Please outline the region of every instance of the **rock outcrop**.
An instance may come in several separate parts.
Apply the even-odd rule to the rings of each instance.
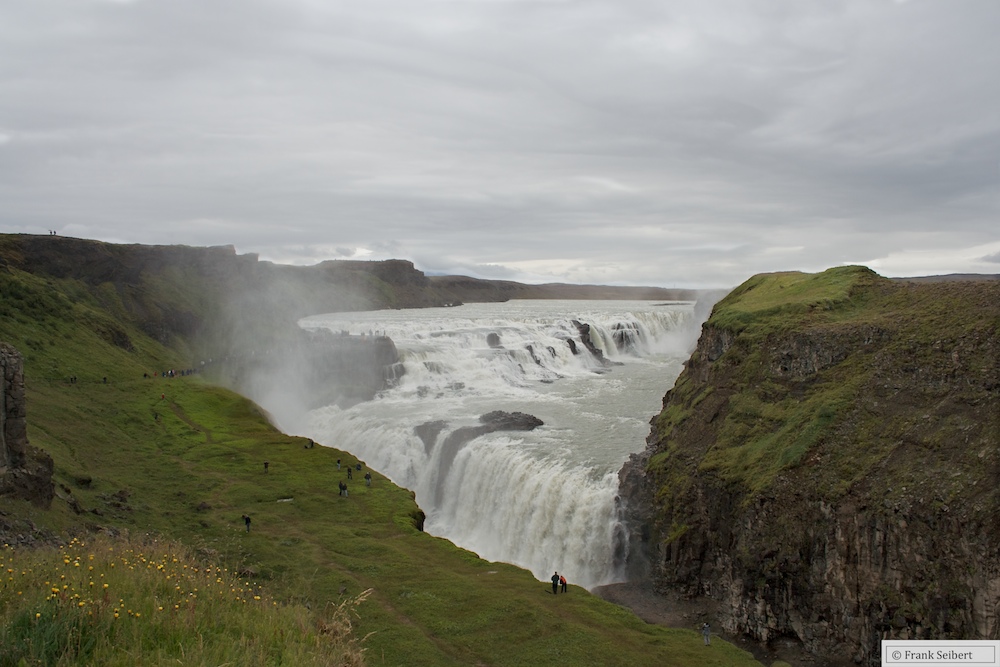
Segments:
[[[0,438],[0,466],[7,470],[23,467],[26,461],[27,445],[25,395],[23,369],[23,362],[19,353],[13,347],[0,342],[0,369],[3,381],[0,387]]]
[[[508,412],[497,410],[480,416],[479,421],[491,431],[530,431],[545,424],[542,420],[532,415],[520,412]]]
[[[15,348],[0,342],[0,375],[2,379],[0,386],[0,495],[27,500],[40,507],[49,507],[54,495],[52,476],[54,467],[51,456],[29,445],[27,436],[26,405],[22,357]]]
[[[718,601],[724,630],[765,644],[792,636],[824,664],[879,664],[879,639],[995,639],[1000,637],[1000,373],[1000,283],[895,285],[861,269],[847,268],[812,276],[778,275],[755,278],[718,305],[703,329],[698,346],[656,418],[644,452],[633,456],[620,473],[620,496],[627,509],[630,525],[629,566],[636,577],[648,571],[660,589]]]
[[[590,334],[591,328],[590,324],[581,322],[574,319],[572,322],[579,334],[582,343],[600,365],[604,367],[608,367],[615,364],[606,358],[602,350],[594,344]],[[570,347],[574,354],[578,353],[574,342],[570,339]]]
[[[459,427],[451,432],[438,444],[438,436],[449,424],[440,420],[421,424],[414,428],[414,432],[423,442],[429,455],[435,447],[440,447],[440,453],[438,457],[439,478],[443,478],[452,465],[458,453],[465,444],[480,436],[499,431],[530,431],[545,424],[542,420],[532,415],[520,412],[493,411],[479,416],[480,425]],[[444,489],[440,485],[435,492],[435,505],[441,505]]]
[[[451,459],[460,447],[479,436],[498,431],[530,431],[545,424],[542,420],[532,415],[520,412],[508,412],[499,410],[484,414],[479,417],[480,425],[460,427],[448,434],[442,444],[446,451],[452,452]],[[415,427],[414,432],[424,442],[425,448],[429,451],[436,445],[439,434],[447,427],[448,423],[440,420],[422,424]]]

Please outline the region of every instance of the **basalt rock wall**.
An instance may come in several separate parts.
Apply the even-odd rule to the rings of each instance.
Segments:
[[[41,507],[48,507],[54,495],[54,489],[52,481],[53,465],[52,459],[45,453],[29,446],[26,425],[26,406],[22,356],[13,347],[0,342],[0,443],[0,495],[27,500]]]
[[[25,399],[23,369],[23,363],[20,356],[15,349],[5,343],[0,343],[0,372],[2,379],[0,386],[0,466],[7,469],[23,467],[26,457],[27,443],[25,409]]]
[[[771,276],[721,302],[703,329],[698,346],[656,418],[644,451],[632,457],[620,473],[620,493],[630,523],[629,565],[634,576],[651,575],[658,589],[716,601],[723,630],[765,644],[794,637],[823,664],[879,664],[879,639],[1000,639],[1000,375],[1000,284],[898,285],[859,272],[837,298],[827,298],[823,278]],[[765,290],[815,289],[819,295],[791,308],[774,304]]]

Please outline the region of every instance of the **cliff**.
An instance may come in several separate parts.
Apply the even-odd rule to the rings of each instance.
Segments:
[[[1000,282],[895,283],[855,266],[815,274],[773,274],[754,277],[715,306],[692,356],[653,423],[646,449],[628,462],[620,473],[621,493],[631,525],[630,565],[637,576],[647,567],[658,589],[717,601],[724,630],[765,644],[792,636],[824,664],[878,664],[881,638],[992,639],[1000,637],[1000,522]]]
[[[164,344],[179,346],[191,344],[219,354],[265,348],[270,338],[286,333],[282,326],[293,327],[295,321],[305,315],[346,310],[435,304],[434,295],[424,294],[428,279],[409,262],[395,259],[383,262],[326,262],[310,267],[283,266],[259,261],[256,255],[237,255],[233,246],[211,247],[121,245],[56,236],[0,235],[0,266],[47,278],[62,287],[69,281],[88,290],[107,311],[136,323],[147,335]],[[129,344],[120,331],[107,333],[126,349]]]

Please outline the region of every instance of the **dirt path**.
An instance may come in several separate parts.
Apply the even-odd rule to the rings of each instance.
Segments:
[[[716,604],[709,600],[686,600],[675,594],[663,595],[657,593],[649,582],[634,581],[603,586],[593,589],[593,593],[608,601],[630,609],[638,616],[648,623],[677,628],[684,628],[698,631],[704,622],[708,622],[714,626],[713,620],[716,615]]]
[[[212,434],[210,430],[196,422],[188,416],[180,406],[170,401],[169,407],[175,415],[191,428],[196,431],[204,434],[207,444],[212,444]]]

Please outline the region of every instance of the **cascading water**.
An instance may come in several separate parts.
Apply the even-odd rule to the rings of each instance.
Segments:
[[[643,449],[650,417],[658,412],[663,394],[671,387],[689,353],[694,323],[692,303],[655,304],[651,302],[514,301],[500,304],[475,304],[452,308],[345,313],[311,317],[299,322],[303,327],[388,335],[395,343],[405,370],[395,386],[372,400],[346,409],[330,406],[313,411],[293,429],[322,443],[349,451],[414,493],[427,518],[424,528],[488,559],[515,563],[545,580],[554,569],[565,573],[572,582],[589,588],[621,579],[614,551],[623,531],[616,506],[617,472],[630,453]],[[496,410],[524,412],[542,419],[545,425],[530,432],[496,431],[455,446],[445,446],[446,437],[460,427],[479,425],[478,416]],[[610,366],[587,350],[576,322],[588,324],[591,343],[616,365]]]

